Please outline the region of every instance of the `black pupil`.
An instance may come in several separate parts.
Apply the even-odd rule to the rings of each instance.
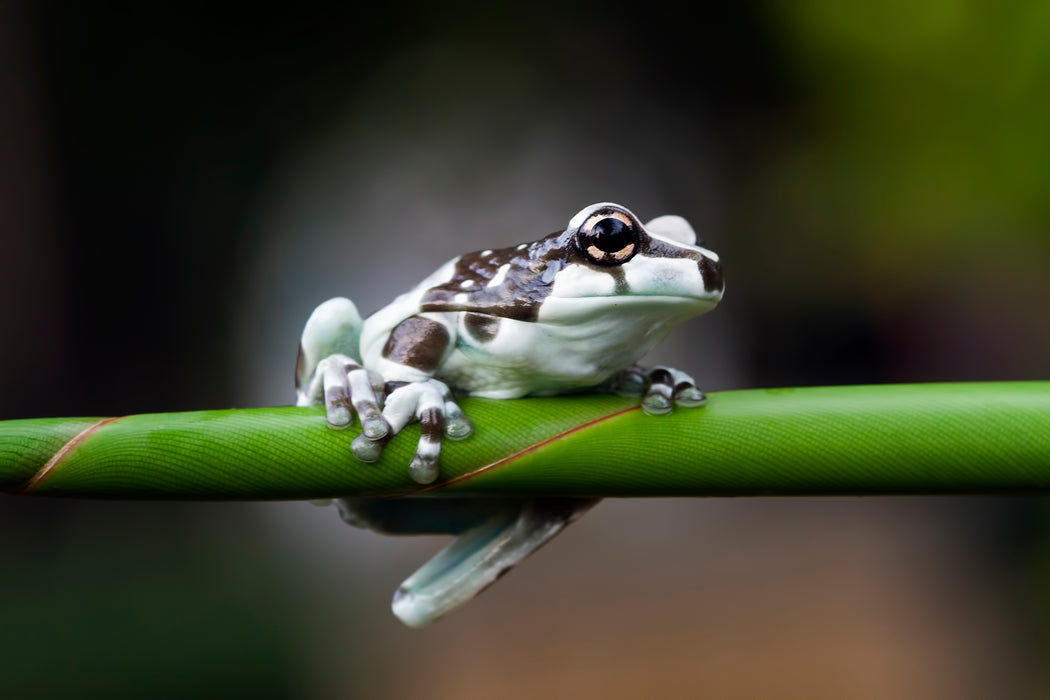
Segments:
[[[592,226],[591,235],[593,243],[599,250],[608,253],[614,253],[621,250],[631,243],[633,239],[630,227],[618,218],[608,217],[597,222]]]

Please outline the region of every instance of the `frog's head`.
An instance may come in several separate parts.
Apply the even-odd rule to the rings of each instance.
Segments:
[[[718,254],[698,245],[695,232],[686,220],[678,216],[661,216],[644,225],[629,209],[613,203],[598,203],[585,208],[572,217],[567,228],[558,238],[561,255],[560,261],[550,260],[558,269],[540,314],[545,321],[564,322],[608,309],[627,311],[636,307],[639,312],[684,317],[699,315],[713,308],[723,296],[724,284]]]
[[[694,230],[679,216],[662,216],[644,225],[627,208],[611,203],[600,203],[584,208],[571,219],[567,228],[535,242],[498,250],[486,250],[458,257],[429,280],[419,305],[424,312],[470,312],[493,317],[590,327],[592,319],[631,316],[647,318],[657,323],[674,322],[703,313],[719,303],[724,288],[718,254],[697,245]]]

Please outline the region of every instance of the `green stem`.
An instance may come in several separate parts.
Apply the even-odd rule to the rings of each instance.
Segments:
[[[706,409],[678,409],[670,416],[651,417],[637,409],[635,401],[605,395],[507,401],[468,399],[461,403],[476,425],[475,434],[463,442],[444,442],[440,480],[429,488],[413,484],[406,470],[419,430],[412,426],[392,441],[378,464],[360,464],[348,449],[357,430],[329,430],[320,408],[273,408],[138,415],[115,419],[82,418],[0,421],[0,487],[10,493],[95,498],[162,499],[302,499],[346,495],[391,496],[423,494],[635,496],[779,495],[796,494],[1041,493],[1050,491],[1050,382],[862,386],[732,391],[711,394]]]

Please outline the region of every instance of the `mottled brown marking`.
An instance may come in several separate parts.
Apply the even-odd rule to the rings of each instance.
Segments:
[[[517,246],[495,250],[485,257],[478,253],[470,253],[457,260],[453,274],[449,281],[431,288],[425,293],[421,302],[421,310],[438,312],[461,311],[472,311],[493,316],[524,321],[535,321],[540,303],[549,295],[556,271],[560,269],[565,258],[573,255],[567,232],[557,232],[518,250]],[[502,265],[509,265],[503,284],[487,286]],[[464,290],[460,285],[466,279],[475,279],[475,286]]]
[[[354,408],[351,398],[347,393],[341,386],[335,393],[331,401],[326,404],[330,407],[343,407],[349,410],[350,409]]]
[[[486,343],[492,340],[498,332],[501,320],[497,317],[491,315],[472,312],[466,312],[464,319],[464,325],[469,334],[479,342]]]
[[[386,395],[390,394],[397,389],[398,389],[409,384],[409,382],[403,381],[391,381],[385,383],[384,387],[384,391]]]
[[[383,350],[383,358],[427,372],[432,372],[438,367],[450,342],[450,337],[446,328],[440,323],[418,316],[413,316],[404,320],[393,329]]]
[[[674,383],[672,376],[666,369],[655,369],[650,374],[650,380],[652,385],[664,385],[670,388]]]
[[[724,281],[722,269],[720,262],[715,261],[703,255],[698,262],[700,272],[704,281],[705,291],[710,292],[722,292],[724,289]]]
[[[426,441],[433,443],[439,443],[442,438],[442,434],[443,414],[438,408],[427,408],[421,412],[420,418],[421,438]]]
[[[674,394],[677,395],[687,390],[697,388],[691,382],[683,381],[674,386]]]
[[[642,253],[648,257],[698,259],[702,257],[697,251],[682,247],[654,238],[647,236],[642,236]]]

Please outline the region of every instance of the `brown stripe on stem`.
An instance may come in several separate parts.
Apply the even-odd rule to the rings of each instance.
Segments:
[[[29,493],[36,489],[43,480],[81,443],[98,429],[103,426],[121,419],[123,417],[112,417],[101,420],[85,429],[71,439],[56,452],[40,470],[21,487],[13,491],[17,493]]]
[[[638,404],[595,419],[569,429],[527,447],[513,454],[478,468],[472,471],[442,482],[433,484],[422,489],[411,491],[412,495],[436,491],[460,482],[468,480],[480,474],[514,461],[521,457],[537,450],[553,442],[585,429],[621,415],[641,409]]]

